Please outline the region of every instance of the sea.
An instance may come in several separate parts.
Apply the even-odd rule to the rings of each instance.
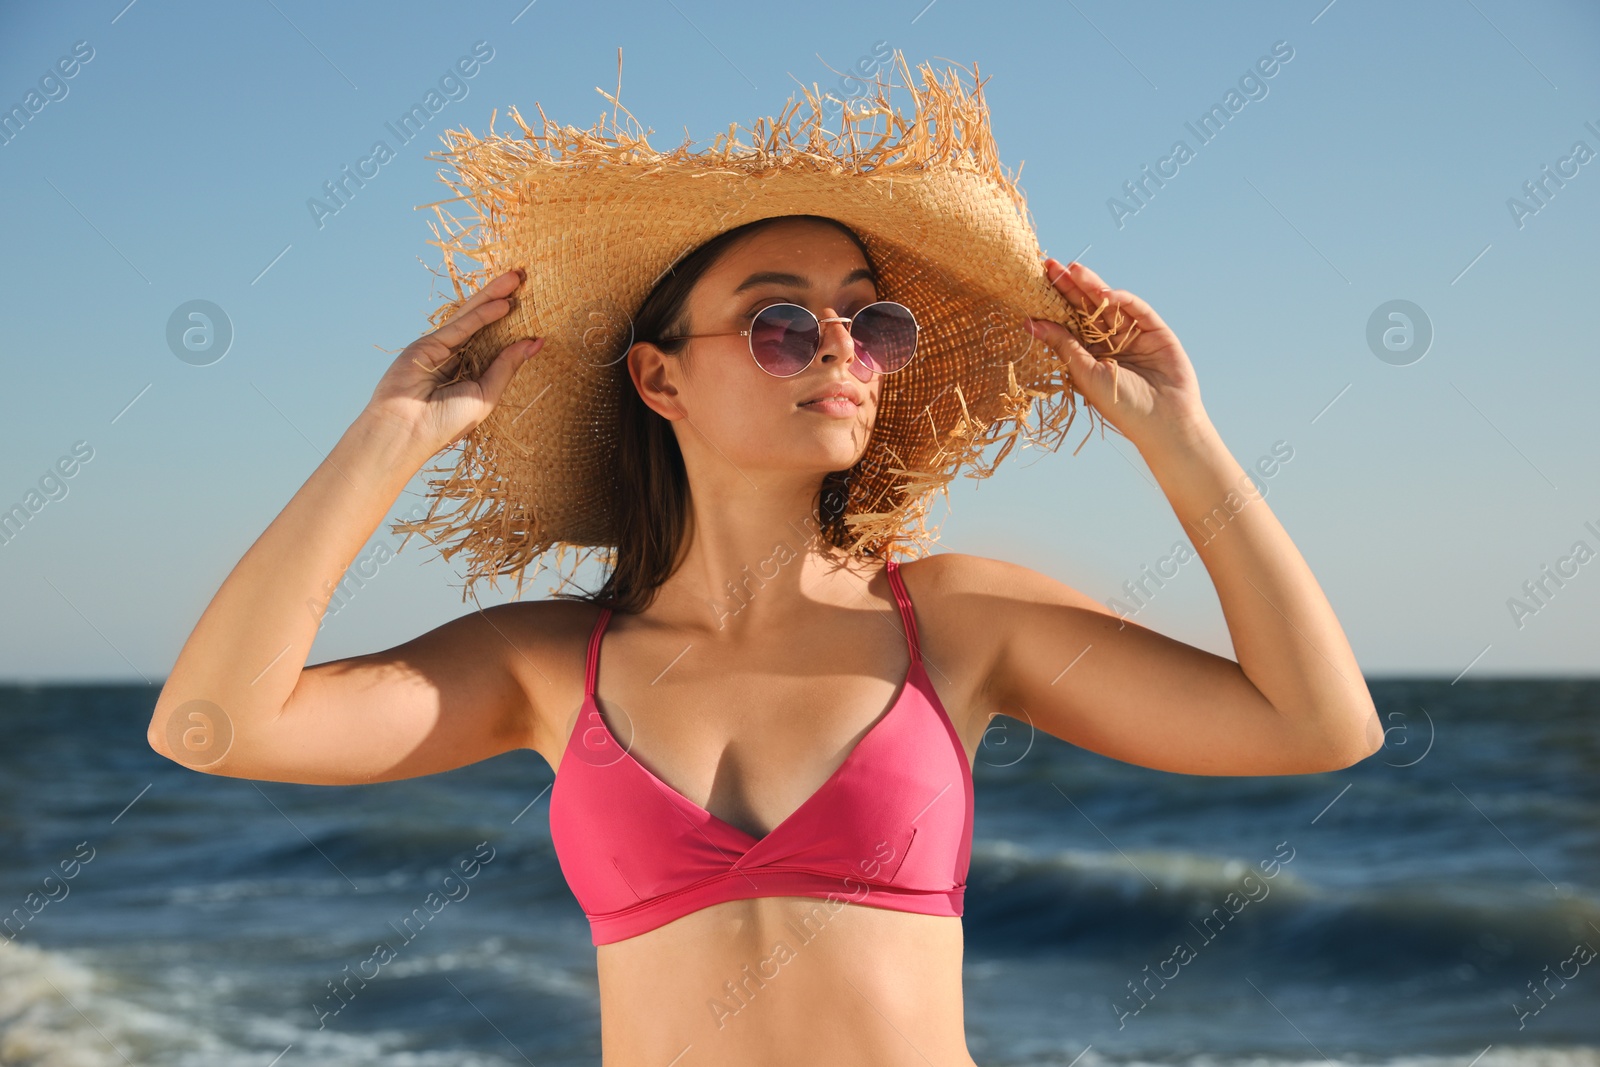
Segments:
[[[1357,766],[1329,773],[1258,777],[1188,776],[1119,763],[1001,717],[977,756],[975,837],[966,898],[964,979],[969,1047],[979,1065],[1393,1065],[1397,1067],[1600,1067],[1600,680],[1389,678],[1369,681],[1386,729],[1385,748]],[[159,689],[140,685],[0,687],[0,1064],[5,1067],[395,1065],[595,1065],[601,1062],[595,957],[587,926],[552,853],[547,818],[551,770],[534,751],[518,751],[444,774],[378,785],[329,787],[246,781],[199,773],[153,754],[144,736]],[[329,991],[356,971],[371,978],[347,999]]]

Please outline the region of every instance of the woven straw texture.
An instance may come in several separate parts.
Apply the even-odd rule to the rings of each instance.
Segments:
[[[1091,342],[1113,338],[1122,323],[1104,324],[1067,303],[1045,277],[1038,240],[1016,177],[1000,166],[975,66],[968,87],[959,68],[940,74],[923,64],[916,79],[898,51],[889,70],[902,78],[869,82],[874,95],[845,105],[834,132],[824,128],[823,98],[812,88],[774,117],[720,134],[708,150],[655,151],[617,96],[598,89],[614,109],[587,131],[545,118],[533,129],[511,108],[516,133],[447,131],[441,178],[458,195],[431,205],[440,220],[433,227],[455,297],[430,316],[439,325],[475,290],[509,268],[527,269],[517,308],[467,341],[451,381],[478,374],[504,346],[523,336],[545,336],[545,345],[519,372],[490,416],[459,441],[455,467],[430,483],[428,517],[392,527],[467,555],[466,592],[480,579],[515,574],[518,591],[554,557],[562,589],[585,557],[611,559],[618,390],[632,387],[622,360],[633,340],[631,317],[660,277],[684,255],[719,232],[755,219],[794,214],[824,214],[851,227],[868,247],[879,276],[879,297],[911,307],[921,325],[917,359],[885,379],[869,447],[847,478],[846,549],[896,558],[924,554],[938,535],[926,524],[929,505],[957,474],[986,478],[1017,444],[1058,449],[1077,410],[1062,361],[1026,330],[1025,315],[1067,323]],[[905,114],[890,100],[897,88],[911,93]],[[459,219],[445,206],[464,204],[470,213]]]

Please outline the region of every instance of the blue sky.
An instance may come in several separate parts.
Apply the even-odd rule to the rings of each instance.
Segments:
[[[112,3],[8,6],[0,18],[0,108],[32,107],[0,135],[6,412],[0,423],[0,510],[56,488],[0,548],[0,680],[161,680],[216,587],[361,410],[378,376],[441,299],[425,204],[449,195],[429,154],[445,128],[482,130],[510,105],[585,127],[598,119],[624,49],[623,101],[663,149],[777,112],[802,83],[839,88],[839,72],[886,45],[918,62],[978,64],[1004,164],[1018,167],[1044,250],[1146,297],[1175,329],[1196,366],[1207,411],[1241,464],[1291,453],[1265,484],[1268,500],[1326,590],[1368,675],[1593,673],[1600,562],[1572,558],[1577,541],[1600,553],[1600,346],[1591,323],[1600,189],[1600,13],[1590,4],[1465,0],[1313,3],[979,5],[968,1],[732,7],[695,0],[581,6],[563,0],[346,6],[284,0]],[[1171,551],[1182,528],[1133,447],[1110,437],[1077,447],[1081,422],[1060,452],[1014,455],[992,480],[955,482],[940,547],[1015,560],[1106,600]],[[464,612],[458,568],[413,543],[321,629],[312,662],[391,646]],[[477,46],[484,62],[338,213],[318,220],[306,205],[377,139]],[[1186,564],[1135,617],[1173,637],[1231,656],[1225,622],[1203,563]],[[196,299],[221,307],[232,334],[225,357],[203,366],[177,358],[166,334],[174,311]],[[1394,354],[1368,338],[1397,300],[1431,343]],[[1194,154],[1142,205],[1123,193],[1182,138]],[[1509,604],[1551,568],[1569,572],[1537,611],[1516,618]],[[1244,103],[1204,145],[1188,126],[1234,90]],[[1276,47],[1281,60],[1270,79],[1250,76]],[[480,588],[485,606],[512,596]]]

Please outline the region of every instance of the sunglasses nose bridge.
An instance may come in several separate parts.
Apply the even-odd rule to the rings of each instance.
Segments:
[[[843,352],[847,353],[847,361],[856,361],[855,343],[851,328],[854,320],[850,317],[830,316],[818,318],[818,348],[814,358],[820,356],[828,346],[828,328],[830,324],[838,324],[844,335]]]

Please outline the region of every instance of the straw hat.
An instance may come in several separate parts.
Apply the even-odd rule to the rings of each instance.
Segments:
[[[478,580],[514,573],[520,594],[527,566],[554,548],[563,589],[581,560],[613,551],[617,391],[632,387],[623,359],[632,342],[631,317],[667,269],[711,236],[754,219],[795,214],[826,215],[854,229],[868,248],[879,278],[879,297],[911,307],[920,325],[917,357],[906,369],[884,377],[869,446],[846,480],[845,547],[855,554],[918,556],[938,537],[926,524],[928,506],[957,473],[987,478],[1018,442],[1058,449],[1076,411],[1065,363],[1026,330],[1026,316],[1067,323],[1092,343],[1115,334],[1068,303],[1045,276],[1041,250],[1016,177],[1001,167],[975,65],[969,89],[956,68],[940,76],[923,64],[919,89],[899,51],[890,63],[902,82],[867,81],[872,96],[845,104],[835,133],[824,129],[824,98],[812,87],[775,118],[758,119],[743,144],[734,124],[707,149],[656,151],[616,96],[599,89],[613,109],[589,130],[559,125],[539,112],[543,129],[531,129],[513,107],[514,133],[447,131],[441,179],[459,195],[432,205],[442,224],[433,226],[456,297],[430,315],[437,327],[477,288],[514,266],[527,269],[516,308],[466,341],[453,380],[477,376],[504,346],[525,335],[546,337],[544,347],[518,371],[491,415],[461,439],[455,468],[431,483],[429,517],[392,526],[468,555],[466,594]],[[903,86],[913,97],[910,118],[891,106],[890,93]],[[471,208],[465,222],[440,209],[453,202]],[[450,514],[438,514],[445,500],[460,502]],[[619,108],[633,128],[616,125]]]

